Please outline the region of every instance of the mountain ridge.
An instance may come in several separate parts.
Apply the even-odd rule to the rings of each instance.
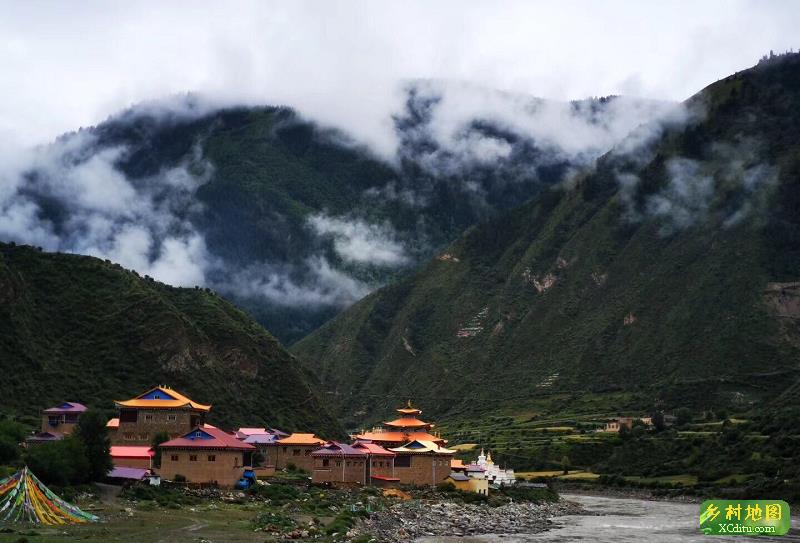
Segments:
[[[793,387],[797,377],[797,328],[794,320],[782,319],[764,298],[769,284],[796,282],[800,148],[797,126],[800,122],[800,55],[790,55],[713,83],[687,102],[687,106],[703,105],[703,114],[654,132],[652,141],[629,152],[612,151],[563,189],[546,191],[527,204],[474,228],[413,275],[373,293],[295,345],[293,349],[317,374],[349,424],[365,421],[365,394],[388,397],[387,404],[411,394],[426,397],[433,415],[460,418],[488,410],[612,406],[616,409],[720,405],[739,407],[756,404]]]
[[[42,252],[32,247],[0,243],[0,369],[7,377],[7,391],[1,408],[17,416],[38,416],[41,409],[68,400],[81,402],[103,411],[113,411],[113,401],[129,398],[157,384],[167,384],[201,402],[213,404],[210,421],[228,426],[265,424],[292,430],[305,430],[338,435],[342,429],[317,398],[315,381],[279,343],[244,313],[209,290],[170,287],[117,265],[88,256]]]

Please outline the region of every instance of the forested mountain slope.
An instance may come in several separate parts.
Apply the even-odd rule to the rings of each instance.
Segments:
[[[371,294],[292,348],[321,379],[328,394],[351,424],[364,421],[377,403],[387,405],[413,397],[434,417],[466,418],[487,411],[541,407],[615,411],[633,409],[781,404],[796,399],[800,374],[800,290],[800,54],[777,57],[715,83],[686,102],[686,118],[637,131],[572,182],[547,191],[520,208],[475,227],[413,275]]]
[[[155,385],[166,384],[200,402],[213,404],[210,421],[227,427],[269,425],[290,430],[316,431],[326,435],[337,435],[341,428],[319,401],[316,382],[280,344],[250,317],[219,296],[201,289],[175,288],[142,277],[115,264],[85,256],[43,253],[31,247],[0,244],[0,370],[3,386],[0,412],[37,417],[41,410],[64,401],[77,401],[98,409],[114,411],[114,400],[128,399]]]

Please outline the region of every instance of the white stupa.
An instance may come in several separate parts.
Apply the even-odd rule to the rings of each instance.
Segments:
[[[484,478],[488,480],[490,484],[510,486],[516,483],[515,475],[513,469],[504,469],[494,463],[491,456],[491,451],[487,456],[481,448],[481,452],[476,462],[467,466],[467,471],[470,476],[480,478]],[[479,468],[470,470],[470,467]]]

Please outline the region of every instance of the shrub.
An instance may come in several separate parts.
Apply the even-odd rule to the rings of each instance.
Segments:
[[[49,485],[65,486],[78,484],[90,481],[91,467],[86,452],[86,448],[82,441],[72,436],[58,442],[41,444],[29,448],[26,453],[25,460],[27,464],[36,476]]]

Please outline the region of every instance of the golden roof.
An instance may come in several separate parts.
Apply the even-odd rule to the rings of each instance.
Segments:
[[[312,433],[293,433],[287,437],[277,440],[277,443],[284,445],[322,445],[326,443],[326,441],[317,437]]]
[[[206,405],[197,403],[180,393],[168,387],[160,386],[151,389],[131,400],[119,401],[115,401],[116,407],[170,409],[189,408],[207,412],[211,410],[211,405]],[[162,393],[166,398],[158,398]]]

